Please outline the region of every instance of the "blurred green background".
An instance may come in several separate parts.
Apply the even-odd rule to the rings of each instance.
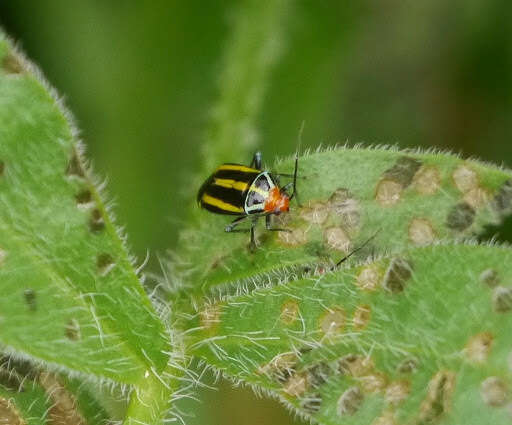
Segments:
[[[304,148],[339,143],[396,144],[402,147],[438,147],[512,167],[512,3],[508,0],[335,1],[290,1],[281,27],[282,49],[271,72],[256,123],[262,152],[269,162],[277,155],[288,155],[295,150],[301,121],[307,122],[303,136]],[[201,168],[201,149],[213,106],[219,97],[219,76],[235,10],[243,5],[242,1],[129,1],[1,0],[0,23],[41,68],[74,113],[98,174],[107,177],[109,192],[114,195],[118,222],[125,225],[133,251],[141,259],[150,253],[149,271],[159,272],[156,256],[176,246],[178,232],[185,219],[185,208],[198,189],[189,181]],[[189,425],[246,424],[299,424],[276,402],[256,398],[249,390],[233,389],[224,381],[219,391],[201,390],[198,396],[201,402],[192,401],[180,404]],[[510,220],[504,227],[489,229],[488,237],[497,234],[498,240],[512,240],[512,226]],[[226,161],[245,162],[249,158],[226,158]]]

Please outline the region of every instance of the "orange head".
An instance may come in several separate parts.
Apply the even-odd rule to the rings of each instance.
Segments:
[[[289,196],[285,193],[280,191],[279,187],[275,187],[270,190],[269,195],[264,205],[264,211],[276,214],[289,211],[289,200],[290,202]]]

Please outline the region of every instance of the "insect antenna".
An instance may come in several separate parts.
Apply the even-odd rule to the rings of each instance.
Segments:
[[[352,255],[356,253],[365,247],[370,241],[374,239],[381,230],[382,229],[379,229],[362,244],[358,247],[356,248],[340,260],[333,266],[332,265],[331,270],[335,270],[337,268],[344,262],[349,259]]]
[[[298,206],[301,206],[301,204],[298,197],[296,185],[298,169],[298,162],[299,154],[302,142],[302,134],[304,129],[305,123],[304,119],[301,124],[301,125],[298,136],[298,144],[295,155],[295,164],[293,176],[293,191],[289,198],[290,200],[296,197]]]

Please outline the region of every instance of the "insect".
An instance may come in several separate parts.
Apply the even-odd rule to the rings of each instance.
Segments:
[[[294,196],[297,200],[297,191],[296,186],[298,166],[298,152],[295,157],[295,166],[293,174],[272,173],[262,169],[262,156],[260,152],[256,152],[249,166],[231,163],[221,164],[203,184],[198,192],[197,201],[200,207],[214,213],[237,216],[230,224],[225,227],[225,232],[250,232],[250,250],[254,250],[256,246],[254,234],[254,228],[259,218],[265,217],[267,231],[289,231],[288,229],[276,228],[272,227],[271,216],[289,211],[289,205]],[[279,176],[290,177],[294,179],[283,187],[279,186]],[[250,219],[250,228],[236,229],[238,225],[246,219]],[[291,194],[287,193],[292,188]]]

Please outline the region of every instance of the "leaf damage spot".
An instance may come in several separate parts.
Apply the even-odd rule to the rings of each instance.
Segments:
[[[490,198],[488,191],[480,187],[475,188],[471,189],[464,195],[464,201],[469,205],[475,209],[477,209],[487,204]]]
[[[76,203],[78,208],[83,209],[87,209],[94,205],[94,204],[91,191],[87,189],[85,189],[81,191],[75,196]]]
[[[388,268],[384,277],[383,283],[383,287],[387,290],[393,293],[399,293],[403,291],[407,285],[407,281],[411,278],[412,274],[412,264],[407,260],[401,257],[397,257],[392,260]]]
[[[286,381],[283,387],[283,391],[287,394],[293,397],[299,397],[305,393],[308,389],[307,373],[295,373]]]
[[[389,409],[384,411],[384,413],[373,422],[372,421],[372,425],[397,425],[397,423],[394,416],[394,411],[391,409]]]
[[[346,253],[350,252],[351,243],[350,239],[344,230],[340,227],[329,227],[324,232],[324,239],[327,245],[331,248]]]
[[[436,373],[433,378],[429,381],[427,391],[427,396],[420,406],[420,410],[418,424],[428,424],[440,419],[442,415],[450,411],[452,398],[455,386],[455,372],[442,370]]]
[[[408,231],[409,239],[414,245],[419,246],[423,246],[428,245],[433,243],[435,239],[435,233],[432,225],[428,219],[422,218],[415,218],[410,222]]]
[[[89,223],[90,230],[94,233],[97,233],[103,230],[105,226],[105,222],[101,213],[99,209],[96,208],[91,211]]]
[[[376,191],[376,200],[381,206],[386,207],[392,206],[396,204],[401,199],[402,186],[398,182],[391,180],[384,179],[379,182]]]
[[[360,223],[360,207],[359,202],[350,192],[350,191],[344,188],[338,188],[330,197],[328,202],[333,213],[341,219],[341,223],[348,229],[353,229],[358,227]]]
[[[26,425],[26,422],[16,408],[14,404],[12,399],[6,399],[0,396],[0,419],[2,423],[10,425]]]
[[[37,310],[36,293],[33,289],[28,288],[24,290],[23,294],[25,302],[29,310],[29,311],[34,312]]]
[[[345,323],[345,313],[342,308],[337,306],[332,308],[328,310],[321,316],[320,321],[320,329],[326,337],[330,338],[340,334],[343,330]]]
[[[366,328],[370,320],[371,316],[371,307],[368,305],[360,305],[355,308],[353,319],[353,325],[356,330],[362,330]]]
[[[492,407],[500,407],[504,405],[507,401],[509,396],[507,387],[505,383],[500,378],[493,376],[485,379],[482,383],[480,389],[481,396],[484,402],[488,405]]]
[[[372,291],[376,290],[379,286],[383,276],[383,271],[378,264],[374,263],[369,265],[362,268],[357,277],[355,282],[358,287],[363,290],[368,291]]]
[[[401,403],[407,398],[410,393],[410,382],[406,380],[398,380],[390,383],[387,387],[385,391],[385,398],[388,403],[395,406]]]
[[[504,215],[510,211],[512,206],[512,179],[509,179],[501,186],[498,192],[495,196],[493,201],[493,205],[496,211]]]
[[[39,381],[41,385],[45,390],[52,402],[49,411],[49,423],[52,425],[86,425],[86,421],[82,417],[77,408],[78,404],[75,398],[65,387],[54,374],[46,372],[42,372],[39,377]]]
[[[480,274],[479,279],[483,284],[491,288],[492,288],[496,287],[499,282],[499,276],[496,270],[495,270],[491,268],[485,270]]]
[[[11,52],[8,52],[4,57],[2,61],[2,68],[6,73],[11,74],[22,74],[24,71],[24,67],[22,62],[18,56]]]
[[[81,339],[81,332],[79,323],[76,319],[72,318],[67,323],[65,329],[65,334],[68,339],[72,341],[77,341]]]
[[[101,276],[106,276],[115,266],[115,262],[113,258],[110,254],[106,253],[102,253],[97,256],[96,267],[97,265],[98,274]]]
[[[416,173],[413,179],[413,185],[416,190],[421,194],[426,195],[431,195],[435,194],[438,190],[440,186],[441,182],[440,174],[438,170],[435,166],[429,166],[423,165]]]
[[[478,187],[479,181],[477,173],[466,164],[459,165],[453,172],[452,176],[454,183],[456,187],[460,192],[465,193],[471,190]]]
[[[311,385],[316,388],[324,384],[329,378],[333,374],[333,370],[331,368],[328,363],[320,362],[310,367],[306,370],[308,381]]]
[[[500,313],[506,313],[512,310],[512,288],[508,287],[496,286],[493,291],[492,299],[494,311]]]
[[[296,372],[296,365],[298,361],[297,354],[289,352],[291,353],[282,353],[277,355],[268,363],[258,369],[257,373],[263,374],[267,376],[268,378],[283,384]]]
[[[398,158],[395,164],[389,169],[384,172],[384,178],[394,181],[398,183],[404,188],[408,187],[411,183],[416,173],[420,169],[422,162],[414,158],[406,156],[401,156],[403,157]]]
[[[461,232],[465,230],[473,224],[475,217],[476,212],[474,208],[466,202],[461,202],[452,207],[447,217],[446,223],[447,227],[453,230]]]
[[[279,232],[278,239],[286,245],[291,246],[298,246],[303,245],[307,242],[306,231],[301,228],[296,228],[289,231],[283,231]]]
[[[373,361],[370,357],[354,354],[348,354],[340,359],[338,362],[338,372],[342,375],[346,375],[354,377],[358,377],[365,376],[369,375],[373,370],[375,366]]]
[[[471,337],[468,342],[466,346],[464,351],[467,358],[469,362],[477,364],[482,364],[486,362],[489,356],[492,346],[494,338],[490,332],[483,332],[478,334]]]
[[[299,314],[299,307],[298,303],[294,300],[285,301],[281,307],[280,319],[285,325],[289,325],[295,322]]]
[[[300,216],[306,221],[312,224],[322,225],[327,219],[329,214],[329,210],[328,206],[320,202],[313,202],[307,206],[302,208],[300,212]]]
[[[85,178],[85,171],[81,163],[78,155],[76,151],[73,151],[73,153],[70,158],[66,169],[66,175],[70,176],[71,177]]]
[[[220,323],[221,310],[221,306],[218,304],[205,304],[203,310],[199,312],[200,323],[204,330],[210,332],[214,332],[217,328]]]
[[[397,367],[397,372],[403,374],[410,374],[416,372],[419,366],[419,362],[416,358],[412,357],[403,360]]]
[[[383,391],[386,388],[388,380],[386,374],[379,372],[375,372],[368,375],[364,376],[359,379],[364,392],[369,394]]]
[[[360,408],[364,400],[364,395],[359,387],[354,386],[347,389],[341,396],[338,401],[337,406],[337,412],[339,416],[351,416],[355,414]]]

